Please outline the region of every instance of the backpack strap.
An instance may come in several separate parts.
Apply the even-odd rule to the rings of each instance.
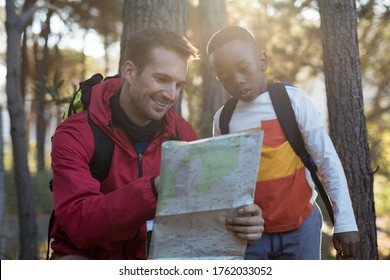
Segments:
[[[323,201],[333,224],[334,224],[334,217],[332,205],[326,192],[317,175],[317,167],[310,156],[305,147],[304,141],[300,132],[291,103],[291,102],[285,87],[282,83],[273,83],[268,85],[268,89],[275,112],[279,122],[285,134],[287,139],[295,152],[303,162],[305,167],[309,170],[312,178]]]
[[[305,166],[310,164],[310,154],[306,151],[303,139],[300,132],[298,125],[296,121],[294,112],[289,98],[285,86],[281,83],[273,83],[268,85],[268,89],[273,106],[278,120],[287,138],[287,139],[297,155],[300,157]]]
[[[230,98],[229,98],[223,107],[219,118],[219,125],[221,133],[222,134],[228,134],[229,132],[229,124],[232,117],[232,115],[239,99],[232,97]]]
[[[50,254],[50,249],[51,233],[54,225],[54,221],[55,217],[54,208],[51,213],[49,222],[48,227],[48,232],[47,245],[46,260],[49,260]],[[50,187],[52,184],[52,180],[50,180]]]
[[[89,164],[90,171],[93,177],[100,182],[103,182],[109,173],[114,149],[114,143],[108,135],[102,131],[100,127],[94,123],[91,119],[88,110],[88,120],[92,130],[94,137],[95,146],[93,156]]]

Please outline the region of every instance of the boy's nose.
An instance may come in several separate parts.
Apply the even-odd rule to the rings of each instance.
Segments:
[[[245,79],[244,76],[238,73],[235,73],[234,76],[234,84],[235,86],[239,86],[245,83]]]

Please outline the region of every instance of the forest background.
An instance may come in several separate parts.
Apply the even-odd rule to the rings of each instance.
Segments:
[[[327,93],[324,53],[327,40],[332,42],[331,35],[321,28],[321,22],[326,10],[323,6],[320,14],[321,1],[307,0],[294,1],[274,0],[212,0],[114,0],[110,1],[20,0],[10,1],[0,0],[0,103],[3,109],[1,116],[0,220],[0,259],[44,258],[46,250],[47,226],[52,207],[52,200],[48,185],[51,176],[50,165],[50,138],[61,119],[64,107],[81,81],[98,72],[108,76],[118,73],[121,46],[129,35],[140,29],[150,26],[167,26],[186,36],[203,54],[208,39],[215,30],[227,25],[238,25],[248,28],[254,35],[261,48],[267,52],[271,63],[266,76],[271,80],[287,81],[304,89],[313,101],[338,148],[338,137],[342,135],[339,129],[332,127],[331,117],[335,115],[335,109],[328,105],[336,99]],[[364,100],[364,116],[349,115],[364,122],[368,137],[369,155],[361,153],[362,161],[369,161],[374,181],[368,191],[372,206],[362,209],[355,207],[355,212],[362,225],[366,225],[368,219],[374,222],[366,227],[374,229],[374,234],[368,234],[367,251],[366,259],[390,259],[390,74],[390,1],[361,0],[354,3],[348,11],[356,16],[358,41],[348,43],[357,46],[360,54],[356,59],[360,66],[360,75]],[[221,107],[228,96],[216,81],[207,61],[201,59],[190,64],[187,84],[181,100],[176,108],[195,128],[201,137],[210,137],[213,114]],[[23,119],[28,173],[31,183],[18,188],[19,175],[16,171],[15,143],[12,138],[12,109],[9,102],[14,93],[7,92],[5,78],[10,72],[7,63],[7,52],[10,48],[18,50],[20,73],[18,79],[22,108],[21,115]],[[10,34],[6,24],[10,12],[5,8],[9,9],[12,1],[14,14],[24,21],[19,31],[20,45],[6,46]],[[324,210],[325,222],[323,230],[323,259],[332,259],[336,256],[331,243],[331,227]],[[342,159],[345,169],[356,164],[346,161]],[[365,195],[356,193],[350,183],[352,197]],[[333,64],[334,69],[344,67],[340,61]]]

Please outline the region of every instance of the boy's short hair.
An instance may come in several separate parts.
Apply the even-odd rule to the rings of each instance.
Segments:
[[[214,34],[210,39],[207,46],[207,54],[210,56],[215,50],[229,42],[239,39],[251,42],[252,43],[256,46],[256,42],[254,38],[250,32],[246,29],[238,26],[230,26],[221,29]]]
[[[188,60],[189,59],[196,59],[198,56],[198,50],[184,37],[170,30],[163,28],[156,27],[146,29],[135,34],[127,41],[123,58],[123,63],[127,60],[133,61],[140,73],[146,65],[151,62],[152,57],[151,53],[154,48],[159,47],[163,47],[174,51]]]

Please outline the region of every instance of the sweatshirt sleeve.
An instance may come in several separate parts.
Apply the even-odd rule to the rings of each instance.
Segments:
[[[323,180],[327,192],[332,202],[335,216],[335,224],[334,233],[352,231],[357,231],[357,227],[351,201],[346,179],[342,165],[332,142],[322,123],[322,122],[313,104],[306,94],[297,88],[287,87],[289,95],[295,114],[296,118],[304,140],[306,148],[312,157],[318,168],[318,171]]]
[[[223,107],[222,107],[215,113],[213,123],[213,130],[212,132],[213,136],[217,136],[221,135],[221,132],[219,126],[219,120],[221,112]]]

